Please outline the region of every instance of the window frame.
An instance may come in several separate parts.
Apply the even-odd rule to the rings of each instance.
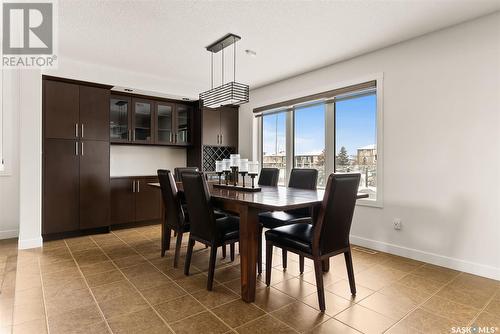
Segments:
[[[259,158],[263,163],[263,116],[270,114],[280,112],[286,112],[286,167],[285,184],[287,184],[291,169],[294,167],[295,155],[295,109],[301,107],[318,103],[325,103],[325,132],[324,136],[325,140],[325,176],[335,171],[335,144],[336,138],[335,131],[336,127],[335,120],[335,97],[330,98],[314,101],[310,101],[285,108],[281,108],[262,112],[261,117],[257,118],[258,135],[257,152]],[[383,119],[383,73],[379,73],[360,79],[345,83],[335,85],[333,89],[339,89],[369,81],[376,81],[376,127],[377,169],[377,194],[376,199],[359,199],[355,205],[383,208],[384,178]]]

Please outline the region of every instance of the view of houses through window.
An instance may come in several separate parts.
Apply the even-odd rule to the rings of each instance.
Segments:
[[[262,167],[272,167],[280,169],[279,185],[286,185],[286,166],[287,156],[293,156],[294,168],[315,168],[319,171],[318,187],[324,187],[327,175],[334,170],[327,170],[328,166],[326,160],[332,157],[332,167],[337,172],[361,172],[360,192],[370,194],[370,199],[376,199],[377,185],[377,103],[375,91],[334,100],[330,102],[323,102],[299,107],[276,113],[264,114],[262,118]],[[327,112],[333,112],[334,124],[325,125]],[[292,117],[293,131],[287,131],[287,113]],[[286,147],[287,133],[292,134],[293,147]],[[325,138],[335,138],[333,145],[326,145]],[[335,152],[327,152],[325,147],[333,147]],[[327,136],[328,131],[333,131],[333,135]]]

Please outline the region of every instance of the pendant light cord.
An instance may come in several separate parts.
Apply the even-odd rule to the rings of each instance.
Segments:
[[[233,81],[236,82],[235,78],[236,68],[236,40],[237,39],[233,38]]]

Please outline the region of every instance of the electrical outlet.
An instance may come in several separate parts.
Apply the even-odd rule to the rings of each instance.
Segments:
[[[394,218],[393,223],[395,231],[396,230],[401,230],[402,228],[402,222],[400,218]]]

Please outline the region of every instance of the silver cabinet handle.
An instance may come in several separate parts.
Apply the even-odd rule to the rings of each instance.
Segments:
[[[82,122],[81,127],[81,138],[84,138],[84,125]]]
[[[220,143],[222,146],[223,142],[223,134],[220,134]]]
[[[217,136],[217,144],[220,144],[220,140],[219,139],[220,135],[218,133]]]
[[[137,191],[139,194],[140,190],[140,182],[141,181],[137,180]]]
[[[85,155],[84,154],[84,144],[82,140],[81,145],[81,156]]]
[[[172,133],[170,133],[169,138],[169,142],[172,142]]]
[[[79,155],[78,150],[78,143],[79,142],[75,141],[75,155],[78,156]]]
[[[136,139],[135,129],[132,134],[132,138],[134,138],[131,140],[135,141]]]
[[[133,193],[137,192],[136,191],[136,187],[135,186],[136,184],[134,179],[133,181]]]
[[[75,123],[75,137],[78,138],[78,123]]]

